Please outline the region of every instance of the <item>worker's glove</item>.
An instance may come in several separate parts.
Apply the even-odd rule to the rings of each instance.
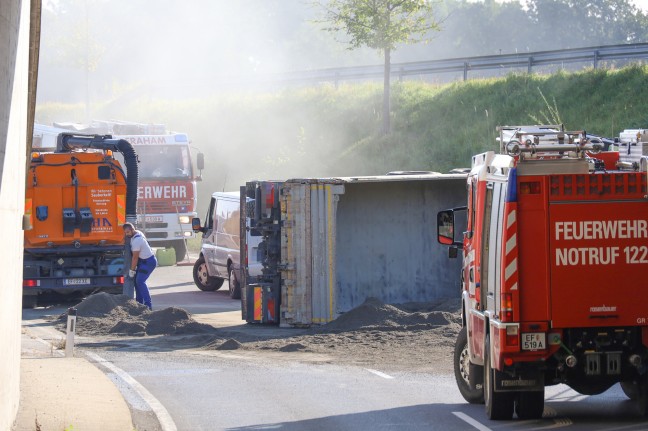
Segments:
[[[129,270],[129,274],[128,272],[130,278],[134,278],[136,274],[136,271],[134,270]]]

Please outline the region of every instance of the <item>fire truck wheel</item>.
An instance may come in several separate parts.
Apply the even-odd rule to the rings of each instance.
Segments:
[[[490,342],[488,335],[484,345],[485,366],[484,364],[484,386],[485,408],[488,418],[492,420],[511,420],[514,409],[514,394],[509,392],[496,392],[494,389],[494,378],[497,370],[492,369],[490,355]]]
[[[454,372],[457,385],[461,394],[466,401],[472,404],[484,404],[483,384],[480,384],[474,390],[470,384],[471,375],[474,379],[474,373],[483,373],[483,367],[471,363],[469,359],[467,333],[467,328],[463,327],[459,333],[454,348]]]
[[[228,270],[229,296],[233,299],[241,299],[241,291],[240,282],[236,278],[234,271],[233,272],[230,266]]]
[[[217,290],[221,287],[224,282],[224,279],[209,276],[207,270],[207,266],[203,256],[201,255],[196,261],[193,268],[193,275],[194,281],[198,288],[203,291],[213,291]]]
[[[577,382],[573,382],[569,385],[577,392],[584,395],[597,395],[602,393],[608,390],[612,385],[606,382],[602,383],[589,383]]]
[[[173,247],[175,251],[176,260],[176,264],[184,260],[186,256],[186,250],[187,252],[186,245],[183,239],[179,241],[175,241],[173,244]]]
[[[620,383],[621,388],[625,395],[631,400],[636,400],[639,396],[639,384],[635,381],[625,381]]]
[[[640,380],[637,385],[638,392],[636,401],[639,409],[640,415],[645,418],[648,418],[648,377],[645,375],[640,378]]]
[[[530,391],[520,392],[515,403],[515,411],[519,419],[538,419],[542,417],[544,406],[544,387],[542,391]]]

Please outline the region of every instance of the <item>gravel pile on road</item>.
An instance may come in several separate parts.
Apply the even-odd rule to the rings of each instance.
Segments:
[[[211,326],[197,323],[186,310],[173,307],[151,312],[146,306],[140,304],[124,295],[113,295],[101,292],[88,297],[76,306],[77,316],[76,333],[83,336],[123,335],[128,336],[162,335],[199,334],[215,330]],[[67,312],[59,316],[59,329],[65,330],[67,319]]]
[[[321,331],[338,331],[367,330],[371,329],[378,330],[407,330],[431,328],[457,323],[457,311],[459,307],[459,301],[451,301],[445,300],[439,303],[409,303],[402,306],[385,304],[376,298],[368,298],[364,303],[337,318],[323,327]]]
[[[369,298],[364,303],[342,315],[337,319],[325,325],[312,328],[300,335],[261,340],[247,339],[243,337],[227,340],[215,340],[202,346],[202,350],[235,350],[233,349],[271,351],[280,354],[297,354],[306,353],[335,358],[335,362],[363,366],[379,367],[384,370],[414,370],[435,373],[450,373],[452,369],[452,353],[456,337],[461,327],[460,308],[460,299],[447,299],[425,303],[412,303],[393,305],[385,304],[374,298]]]
[[[365,367],[377,367],[382,370],[406,370],[436,373],[452,373],[452,354],[455,340],[461,326],[460,299],[446,299],[433,302],[390,305],[371,297],[361,305],[345,313],[330,323],[305,330],[295,330],[295,336],[286,330],[272,338],[273,331],[269,328],[267,337],[237,332],[231,332],[196,322],[186,310],[172,307],[152,312],[142,305],[124,296],[99,293],[87,298],[77,306],[77,334],[87,336],[120,336],[183,335],[175,338],[164,337],[147,339],[148,343],[152,342],[169,349],[199,349],[205,351],[240,351],[245,354],[263,351],[292,359],[326,361]],[[59,329],[65,331],[67,315],[63,313],[58,320]]]

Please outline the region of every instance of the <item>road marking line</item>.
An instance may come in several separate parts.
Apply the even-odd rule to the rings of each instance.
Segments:
[[[222,371],[219,369],[164,369],[160,370],[144,371],[139,371],[128,373],[133,377],[159,376],[162,377],[182,377],[186,375],[203,375],[216,373],[220,373]]]
[[[376,375],[386,379],[394,379],[394,377],[376,370],[372,369],[365,369],[368,371]]]
[[[481,431],[492,431],[491,429],[482,424],[471,417],[461,412],[451,412],[460,419],[477,429]]]
[[[151,409],[157,417],[163,431],[177,431],[177,427],[169,413],[163,405],[145,388],[125,371],[119,368],[107,360],[92,352],[84,352],[85,354],[96,362],[106,367],[118,376],[126,383],[131,386]]]

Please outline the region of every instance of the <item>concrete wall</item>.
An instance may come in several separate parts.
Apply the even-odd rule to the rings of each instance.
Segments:
[[[0,286],[0,343],[2,350],[0,365],[0,430],[9,430],[15,418],[19,401],[21,300],[22,280],[22,252],[23,244],[22,215],[24,208],[25,160],[27,131],[30,0],[0,0],[0,150],[0,236],[2,240],[2,258],[0,262],[0,271],[2,275]]]
[[[375,297],[386,303],[425,302],[440,298],[460,297],[460,285],[461,258],[449,259],[447,247],[438,244],[436,234],[436,219],[438,211],[466,204],[466,180],[457,178],[429,181],[405,181],[374,183],[345,183],[345,193],[340,195],[337,210],[336,255],[336,313],[344,312],[361,304],[369,297]]]

